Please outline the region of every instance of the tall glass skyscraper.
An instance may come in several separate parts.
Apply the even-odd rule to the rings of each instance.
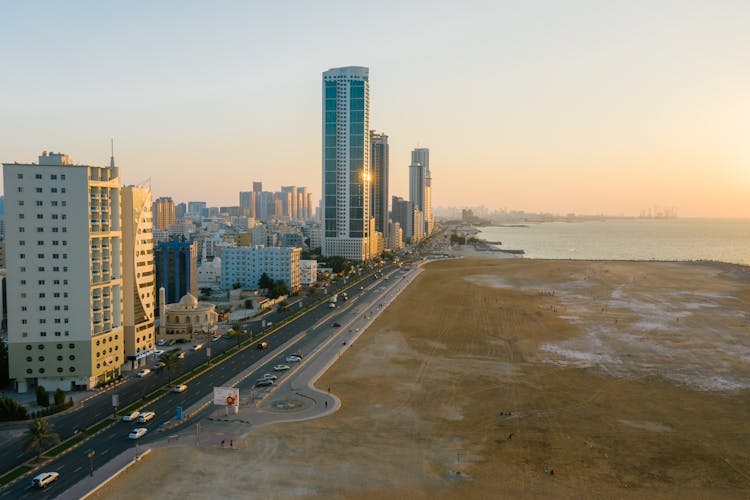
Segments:
[[[389,153],[388,136],[383,133],[378,133],[371,131],[370,139],[371,143],[371,153],[370,157],[371,173],[371,194],[370,199],[371,215],[375,220],[375,230],[383,234],[383,241],[387,241],[388,235],[388,212],[389,190]]]
[[[431,193],[431,177],[429,159],[429,148],[417,148],[412,151],[411,157],[410,174],[410,200],[422,213],[424,220],[424,226],[423,230],[425,235],[429,235],[432,231],[434,224],[432,216]]]
[[[322,124],[323,146],[322,156],[323,208],[323,246],[322,251],[324,256],[338,256],[360,261],[369,259],[370,255],[370,200],[370,184],[369,83],[369,68],[352,66],[331,69],[323,73],[323,109]]]

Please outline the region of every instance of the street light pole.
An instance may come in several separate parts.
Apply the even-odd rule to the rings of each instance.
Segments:
[[[87,457],[89,458],[90,466],[90,476],[93,477],[93,458],[95,454],[95,450],[91,449],[87,452]]]

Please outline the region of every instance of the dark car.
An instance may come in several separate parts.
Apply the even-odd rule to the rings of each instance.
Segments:
[[[341,325],[341,324],[337,322],[333,322],[335,323],[332,323],[332,327],[340,327]]]

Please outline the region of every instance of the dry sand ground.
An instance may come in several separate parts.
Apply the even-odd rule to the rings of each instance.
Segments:
[[[159,498],[295,497],[342,498],[507,498],[530,497],[599,498],[750,498],[750,271],[746,268],[716,264],[697,264],[467,259],[432,263],[318,382],[340,397],[344,406],[332,416],[311,421],[272,425],[250,431],[240,450],[184,446],[158,449],[143,464],[108,486],[99,497],[120,498],[124,495]],[[220,431],[226,423],[204,422],[204,430]]]

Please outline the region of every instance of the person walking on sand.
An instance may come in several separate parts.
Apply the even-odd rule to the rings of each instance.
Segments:
[[[233,448],[233,440],[230,440],[230,448]]]
[[[325,408],[329,407],[328,406],[328,401],[325,401]]]

